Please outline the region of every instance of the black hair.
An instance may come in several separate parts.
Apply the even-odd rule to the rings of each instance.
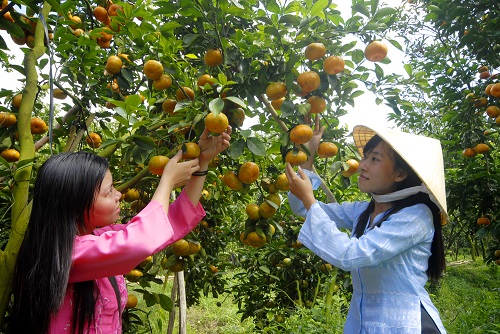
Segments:
[[[85,152],[63,153],[52,156],[41,166],[35,182],[31,214],[24,238],[17,259],[14,278],[14,296],[11,327],[13,333],[47,334],[49,330],[51,317],[56,314],[62,305],[66,293],[71,265],[74,240],[78,233],[85,230],[85,218],[89,212],[109,166],[107,160],[94,154]],[[71,333],[83,333],[85,325],[94,322],[95,303],[98,297],[95,281],[72,283],[74,300]]]
[[[431,201],[428,194],[421,192],[400,200],[394,201],[394,205],[388,210],[376,224],[379,225],[393,214],[398,212],[403,209],[421,203],[427,205],[432,212],[434,229],[435,230],[431,246],[431,255],[428,261],[427,275],[432,281],[436,281],[440,279],[445,268],[445,260],[440,209],[435,203]],[[395,168],[404,171],[407,175],[405,179],[396,184],[396,189],[400,190],[411,187],[421,185],[422,181],[404,159],[391,149],[394,158]],[[374,209],[375,203],[372,199],[367,207],[360,216],[352,236],[359,237],[363,235],[369,220],[370,216]],[[366,144],[363,149],[363,155],[369,154],[383,139],[375,134]]]

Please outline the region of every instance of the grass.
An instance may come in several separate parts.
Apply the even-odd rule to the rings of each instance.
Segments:
[[[445,276],[438,286],[428,288],[432,299],[439,311],[443,322],[448,332],[453,334],[478,333],[500,334],[500,267],[495,265],[486,265],[479,261],[475,262],[462,261],[459,265],[452,265],[448,267]],[[231,296],[225,295],[218,298],[202,297],[199,305],[193,306],[187,310],[187,334],[198,334],[213,333],[236,334],[253,333],[258,332],[250,319],[240,322],[241,317],[238,311],[237,305],[232,302]],[[278,326],[267,328],[266,333],[343,333],[337,324],[342,321],[336,311],[327,319],[323,316],[325,311],[319,306],[310,309],[301,309],[294,315]],[[139,306],[144,310],[149,310],[149,322],[152,328],[146,333],[166,333],[169,313],[156,306],[146,309],[143,300]],[[171,290],[171,282],[166,287],[165,291],[168,296]],[[173,332],[178,333],[177,324]],[[157,326],[160,320],[163,326]]]

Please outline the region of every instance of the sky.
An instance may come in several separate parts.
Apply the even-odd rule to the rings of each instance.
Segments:
[[[347,106],[348,114],[343,116],[339,119],[341,127],[346,124],[350,131],[355,125],[359,124],[381,126],[391,126],[394,124],[387,122],[387,114],[391,112],[390,108],[384,104],[376,105],[374,95],[363,87],[362,82],[360,88],[365,90],[365,94],[359,97],[355,101],[355,107]],[[404,74],[403,62],[404,54],[387,41],[385,42],[389,49],[388,56],[391,60],[391,64],[380,64],[386,73],[393,73]],[[1,73],[0,85],[0,89],[21,89],[23,85],[19,80],[23,76],[16,72],[6,73],[2,71],[5,69],[0,69]],[[341,12],[346,13],[343,17],[349,17],[351,9],[351,1],[345,0],[337,0],[338,8]],[[19,50],[19,48],[6,33],[6,32],[0,29],[0,34],[6,42],[10,50]],[[384,1],[388,6],[395,7],[401,5],[401,0],[386,0]],[[21,65],[23,56],[20,50],[16,54],[16,59],[12,62]],[[368,62],[365,66],[371,66]]]

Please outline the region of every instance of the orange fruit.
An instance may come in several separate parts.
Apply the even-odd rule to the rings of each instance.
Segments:
[[[0,156],[9,162],[14,162],[18,161],[20,157],[20,153],[15,149],[6,149],[0,153]]]
[[[500,116],[498,116],[495,120],[496,125],[500,125]]]
[[[156,175],[162,175],[165,167],[167,164],[169,160],[169,158],[165,156],[161,155],[156,155],[158,156],[154,156],[149,160],[148,165],[148,167],[151,172],[152,173]]]
[[[182,258],[178,258],[174,263],[167,267],[165,268],[167,269],[171,272],[180,272],[184,270],[186,263]],[[167,259],[166,257],[165,260]]]
[[[388,47],[383,43],[379,41],[373,41],[367,45],[364,52],[365,56],[366,59],[373,62],[378,62],[386,58],[388,51]]]
[[[483,143],[479,143],[472,149],[478,154],[483,154],[489,151],[490,149],[490,147],[488,145]]]
[[[285,173],[283,173],[279,175],[276,180],[275,183],[276,188],[281,191],[288,191],[289,189],[289,183],[288,178],[287,178]]]
[[[278,208],[281,204],[281,198],[279,194],[269,194],[266,198],[266,200],[268,200],[272,202],[278,206]]]
[[[277,100],[282,98],[285,97],[287,90],[285,83],[281,82],[271,82],[266,88],[266,94],[269,100]]]
[[[103,41],[111,41],[113,37],[113,35],[105,32],[106,31],[102,31],[101,30],[99,39]]]
[[[246,184],[250,184],[257,180],[259,175],[259,167],[256,163],[249,161],[244,163],[240,166],[238,173],[238,177],[240,181]]]
[[[172,114],[173,114],[177,103],[177,101],[172,99],[166,99],[162,104],[162,109],[165,113]]]
[[[261,217],[265,219],[267,219],[273,216],[277,211],[278,210],[266,201],[265,201],[259,205],[259,212]]]
[[[282,104],[285,99],[285,97],[282,97],[282,98],[274,100],[271,101],[271,104],[275,110],[281,110],[281,108]]]
[[[243,184],[236,174],[232,171],[229,171],[224,174],[222,181],[225,185],[231,189],[236,191],[240,190],[243,186]]]
[[[157,90],[164,90],[169,88],[172,84],[172,80],[170,76],[165,74],[161,74],[160,78],[153,80],[153,87]]]
[[[264,237],[260,236],[257,232],[253,231],[249,233],[248,234],[246,240],[247,244],[253,247],[258,248],[259,248],[265,245],[267,241],[268,240]]]
[[[107,22],[109,19],[108,12],[105,8],[101,6],[98,6],[94,8],[93,13],[96,19],[101,22]]]
[[[125,275],[126,279],[131,282],[138,282],[143,277],[143,273],[141,270],[137,269],[132,269],[129,273]]]
[[[187,142],[182,145],[183,154],[182,157],[184,159],[193,159],[198,158],[201,152],[198,144],[193,142]]]
[[[500,83],[496,83],[491,87],[490,91],[490,95],[496,98],[500,98]]]
[[[213,158],[209,161],[208,168],[214,168],[220,165],[221,163],[221,161],[219,157],[215,157]]]
[[[75,29],[74,28],[73,34],[74,36],[79,37],[85,34],[84,30],[79,28]]]
[[[119,11],[123,12],[123,7],[117,4],[113,4],[108,7],[108,15],[111,16],[117,16]]]
[[[321,58],[325,56],[326,52],[326,47],[322,44],[324,43],[310,43],[306,48],[304,53],[306,58],[311,61],[313,61]]]
[[[94,132],[90,132],[86,138],[86,140],[87,144],[92,148],[96,149],[97,148],[101,145],[102,141],[100,135]]]
[[[293,166],[297,166],[302,164],[306,162],[307,160],[307,156],[305,152],[301,151],[300,150],[295,153],[294,154],[294,150],[292,150],[288,152],[285,157],[285,161],[289,163]]]
[[[18,94],[14,96],[12,100],[12,106],[16,108],[20,108],[22,100],[23,95],[22,94]]]
[[[327,58],[326,58],[323,64],[323,68],[325,72],[329,75],[334,75],[343,71],[344,71],[345,65],[345,61],[341,58],[337,56],[331,56]]]
[[[187,87],[182,87],[182,89],[180,88],[179,87],[176,91],[176,97],[178,101],[180,101],[188,99],[192,101],[194,100],[195,93],[194,92],[191,88]]]
[[[490,225],[490,223],[491,223],[489,219],[485,217],[481,217],[477,219],[477,224],[483,226],[483,225],[486,226]]]
[[[62,90],[58,88],[57,88],[53,90],[53,94],[54,98],[64,100],[67,96],[67,94]]]
[[[125,304],[125,309],[129,309],[134,308],[137,306],[138,302],[138,298],[133,294],[128,294],[127,299],[126,306]]]
[[[227,115],[229,123],[232,127],[240,128],[243,124],[246,116],[244,111],[243,108],[234,108],[227,111]]]
[[[75,29],[80,26],[81,26],[82,22],[81,18],[79,16],[73,15],[68,18],[74,23],[69,26],[74,29]]]
[[[350,159],[346,161],[347,166],[348,164],[348,168],[347,170],[343,170],[341,173],[344,177],[349,177],[353,175],[358,171],[359,163],[357,160],[353,159]]]
[[[204,56],[204,61],[206,65],[211,66],[217,66],[222,64],[223,60],[223,58],[221,50],[217,49],[211,49],[207,50]]]
[[[479,98],[474,101],[474,106],[478,108],[485,107],[488,103],[488,102],[487,98],[483,97]]]
[[[17,123],[17,117],[13,114],[6,112],[0,112],[0,127],[8,127],[13,125]]]
[[[225,114],[221,112],[217,115],[211,112],[206,116],[205,121],[205,126],[210,132],[215,133],[223,133],[227,128],[229,124],[228,118]]]
[[[149,264],[153,263],[153,257],[151,256],[149,256],[147,257],[136,266],[142,268],[143,268],[147,266]]]
[[[246,238],[245,239],[245,234],[243,231],[240,235],[240,241],[245,245],[249,246],[249,245]]]
[[[123,198],[125,202],[132,202],[136,200],[139,200],[141,196],[139,190],[138,190],[134,188],[130,188],[125,193]]]
[[[215,82],[214,78],[210,75],[208,74],[204,74],[200,76],[197,81],[197,86],[199,87],[203,87],[208,83],[209,85],[213,85]]]
[[[159,79],[163,74],[163,66],[159,61],[153,60],[149,60],[144,64],[143,68],[143,72],[148,79],[153,80]]]
[[[486,110],[487,115],[492,118],[495,118],[499,116],[500,114],[500,108],[496,106],[489,106]]]
[[[102,38],[98,38],[97,40],[97,44],[103,48],[110,48],[110,40],[103,40]]]
[[[320,158],[329,158],[335,156],[338,152],[338,148],[334,143],[330,142],[322,142],[318,147],[317,153]]]
[[[189,248],[188,255],[192,255],[196,254],[201,250],[201,246],[199,242],[189,242],[188,240]]]
[[[318,88],[319,88],[321,82],[320,79],[319,74],[314,71],[306,71],[308,72],[301,73],[297,78],[297,84],[301,87],[302,91],[301,95],[302,94],[310,93]]]
[[[485,72],[489,70],[488,67],[489,66],[484,65],[482,66],[478,69],[479,74],[480,73]]]
[[[481,72],[479,75],[480,80],[481,79],[485,79],[489,78],[491,74],[490,73],[489,71],[483,71],[485,72]]]
[[[189,243],[185,239],[181,239],[172,244],[172,249],[174,254],[180,256],[184,256],[188,255],[189,251]]]
[[[117,56],[111,55],[113,56],[109,56],[105,66],[106,71],[110,74],[114,75],[119,74],[123,65],[121,58],[120,58]]]
[[[45,133],[48,129],[48,128],[45,122],[41,119],[37,117],[33,117],[30,122],[30,129],[32,134],[41,134]]]
[[[259,210],[259,206],[255,203],[249,203],[248,205],[247,203],[245,210],[249,219],[252,220],[258,220],[261,218]]]
[[[212,265],[210,265],[209,268],[210,272],[213,274],[217,273],[219,270],[216,266]]]
[[[290,141],[296,144],[304,144],[310,141],[313,135],[313,131],[311,127],[305,124],[300,124],[296,126],[290,131],[289,137],[290,135]]]
[[[313,114],[321,113],[326,110],[326,100],[318,96],[312,96],[307,99],[307,104],[308,102],[311,106],[310,113]]]
[[[463,150],[462,153],[463,156],[468,158],[470,157],[474,157],[477,153],[473,150],[475,149],[469,148],[467,148]]]

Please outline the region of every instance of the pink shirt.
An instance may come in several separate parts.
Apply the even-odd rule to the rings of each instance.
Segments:
[[[73,283],[82,281],[95,280],[100,295],[96,303],[95,314],[95,325],[83,331],[90,334],[99,333],[108,334],[121,332],[121,323],[120,314],[115,293],[107,277],[116,276],[121,296],[120,310],[123,311],[127,298],[127,291],[123,275],[128,273],[147,257],[159,251],[188,234],[199,222],[206,213],[199,203],[196,208],[182,191],[180,195],[169,207],[167,216],[162,205],[158,202],[152,201],[136,216],[129,223],[113,225],[94,230],[94,234],[75,237],[73,252],[73,264],[63,305],[57,314],[51,319],[50,334],[70,333],[71,327],[73,288]]]

